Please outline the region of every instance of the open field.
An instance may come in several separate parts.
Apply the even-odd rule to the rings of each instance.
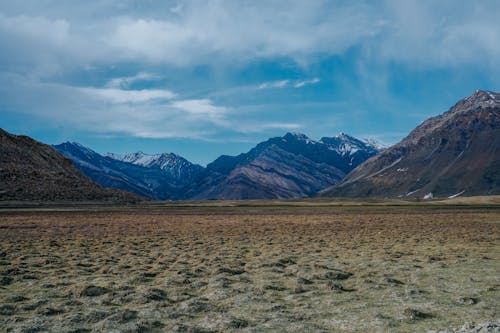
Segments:
[[[103,331],[126,332],[216,332],[235,331],[250,332],[273,331],[308,332],[411,332],[463,327],[466,322],[497,322],[500,318],[500,209],[490,200],[480,200],[473,205],[469,202],[417,204],[348,203],[333,205],[307,202],[233,203],[152,204],[140,207],[64,207],[7,209],[0,212],[0,332],[78,332]]]

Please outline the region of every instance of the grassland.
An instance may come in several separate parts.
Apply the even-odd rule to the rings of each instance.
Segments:
[[[495,322],[499,320],[500,278],[500,208],[494,201],[477,199],[476,202],[434,202],[427,204],[395,202],[332,202],[322,201],[284,202],[176,203],[121,207],[12,207],[0,211],[0,332],[93,332],[222,332],[231,331],[254,332],[414,332],[460,327],[467,322]]]

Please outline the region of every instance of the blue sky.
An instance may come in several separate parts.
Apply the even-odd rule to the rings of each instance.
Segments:
[[[395,0],[391,1],[193,1],[115,0],[76,1],[34,0],[0,1],[0,127],[16,134],[25,134],[47,143],[77,141],[101,152],[174,152],[204,165],[222,154],[235,154],[246,151],[260,141],[292,131],[301,132],[315,139],[344,132],[360,137],[373,138],[387,144],[395,143],[425,119],[443,112],[476,89],[500,91],[500,2],[496,0],[460,1]]]

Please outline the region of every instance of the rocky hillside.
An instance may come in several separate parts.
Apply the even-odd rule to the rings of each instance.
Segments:
[[[300,133],[288,133],[284,136],[273,138],[259,144],[248,152],[237,156],[222,156],[207,166],[204,175],[186,189],[185,197],[195,199],[251,199],[298,198],[310,195],[333,184],[340,182],[344,176],[360,163],[378,152],[376,147],[367,143],[344,134],[331,138],[324,138],[319,141],[315,141]]]
[[[426,120],[398,144],[371,158],[352,171],[341,184],[323,191],[319,195],[339,197],[393,197],[416,198],[451,197],[463,195],[481,195],[500,194],[500,93],[479,90],[459,102],[444,114]]]
[[[105,189],[91,181],[76,169],[72,162],[49,146],[25,136],[17,136],[0,129],[0,201],[102,201],[125,202],[138,201],[137,197],[129,193],[113,190]]]

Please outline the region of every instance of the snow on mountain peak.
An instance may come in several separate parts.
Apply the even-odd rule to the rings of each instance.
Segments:
[[[328,145],[330,150],[335,151],[342,155],[353,155],[359,151],[378,151],[381,149],[376,145],[375,145],[373,140],[367,140],[365,139],[361,140],[347,134],[343,132],[338,134],[331,137],[324,137],[318,142],[323,143]]]
[[[123,154],[118,154],[108,153],[107,156],[114,159],[146,167],[151,167],[156,166],[162,168],[169,166],[176,163],[181,158],[176,155],[171,153],[153,154],[147,154],[140,151],[135,153]]]
[[[177,179],[194,177],[203,169],[200,165],[193,164],[184,158],[173,153],[147,154],[140,151],[139,152],[127,154],[119,154],[107,153],[107,157],[117,160],[137,165],[148,168],[158,168],[162,170],[173,177]]]
[[[375,148],[378,150],[384,150],[388,148],[389,146],[378,141],[378,140],[371,138],[362,138],[361,141],[362,141],[367,145]]]

